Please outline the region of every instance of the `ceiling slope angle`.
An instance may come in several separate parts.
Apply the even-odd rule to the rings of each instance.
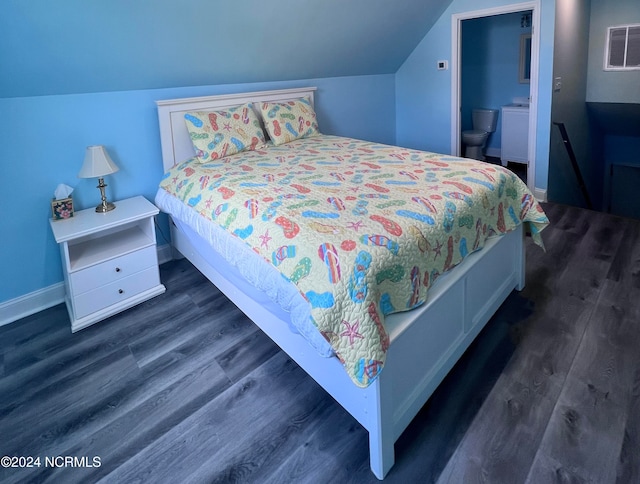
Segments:
[[[209,0],[157,0],[153,1],[99,0],[88,2],[66,0],[52,4],[47,0],[3,0],[0,5],[0,70],[8,75],[0,76],[0,97],[17,97],[257,82],[394,73],[442,14],[452,0],[365,0],[306,2],[286,0],[227,2],[213,2]]]

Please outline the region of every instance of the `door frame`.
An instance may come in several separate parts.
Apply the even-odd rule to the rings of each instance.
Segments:
[[[452,57],[451,90],[452,94],[451,113],[451,153],[456,156],[460,156],[461,136],[461,47],[462,21],[472,19],[524,11],[532,11],[531,69],[530,86],[530,99],[528,145],[527,184],[531,191],[535,190],[535,171],[538,104],[540,33],[540,4],[539,0],[507,5],[474,11],[452,14]]]

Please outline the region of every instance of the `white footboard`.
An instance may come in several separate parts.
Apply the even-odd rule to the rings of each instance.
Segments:
[[[523,286],[524,268],[523,235],[521,228],[502,237],[489,240],[483,250],[470,255],[462,264],[441,278],[431,291],[426,304],[409,312],[394,314],[385,319],[392,340],[384,370],[373,384],[364,389],[355,386],[336,357],[324,358],[318,355],[300,335],[291,332],[282,314],[276,315],[255,302],[258,297],[249,290],[239,290],[225,275],[231,269],[226,262],[205,250],[197,242],[200,237],[186,226],[178,229],[172,223],[172,238],[175,247],[186,257],[295,361],[369,431],[371,470],[379,479],[383,479],[394,463],[394,443],[469,345],[512,290]]]
[[[370,434],[370,455],[372,471],[381,480],[393,464],[392,446],[460,357],[514,288],[522,288],[524,284],[524,252],[522,227],[500,238],[491,239],[482,251],[472,254],[458,267],[441,280],[430,292],[428,304],[413,311],[389,316],[386,320],[391,336],[391,344],[384,370],[378,380],[379,392],[385,396],[380,398],[380,416],[372,421],[370,426],[365,425]]]

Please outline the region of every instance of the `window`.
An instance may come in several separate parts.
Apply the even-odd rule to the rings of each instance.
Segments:
[[[608,27],[607,39],[605,51],[605,55],[604,70],[640,70],[640,24],[633,25],[628,25],[612,27]]]

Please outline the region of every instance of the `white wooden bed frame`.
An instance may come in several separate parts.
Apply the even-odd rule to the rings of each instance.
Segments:
[[[514,288],[520,290],[524,287],[524,249],[522,225],[512,233],[490,239],[484,249],[468,256],[460,265],[441,277],[430,291],[425,304],[411,311],[389,315],[385,320],[391,342],[384,370],[368,388],[360,388],[353,383],[336,357],[327,358],[319,356],[301,336],[290,331],[288,323],[255,302],[249,294],[239,289],[224,276],[228,269],[215,262],[192,242],[194,235],[172,224],[172,245],[193,264],[358,421],[369,433],[370,467],[378,479],[383,479],[394,464],[394,443],[487,322]],[[177,163],[193,156],[193,149],[183,118],[184,112],[195,110],[205,111],[234,106],[246,102],[285,100],[308,96],[313,100],[314,87],[205,97],[157,101],[164,168],[165,172]]]

